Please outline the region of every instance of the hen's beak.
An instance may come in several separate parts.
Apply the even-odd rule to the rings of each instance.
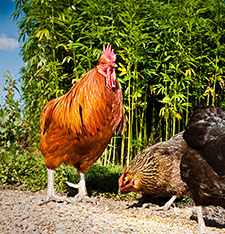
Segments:
[[[120,187],[118,190],[118,195],[122,195],[120,194],[124,193],[124,187]]]
[[[118,191],[118,195],[121,195],[121,189],[119,187]]]
[[[119,66],[115,63],[112,63],[111,66],[113,68],[115,68]]]

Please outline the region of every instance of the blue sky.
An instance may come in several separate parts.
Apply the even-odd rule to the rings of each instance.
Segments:
[[[16,22],[11,19],[9,19],[12,13],[14,12],[15,8],[15,4],[13,0],[0,0],[0,104],[3,104],[4,100],[4,96],[3,87],[5,82],[5,78],[3,76],[5,72],[9,71],[13,75],[16,80],[18,80],[20,76],[19,71],[20,73],[20,68],[24,66],[24,63],[21,56],[20,55],[20,47],[22,42],[19,43],[17,39],[18,34],[18,30],[16,24]]]

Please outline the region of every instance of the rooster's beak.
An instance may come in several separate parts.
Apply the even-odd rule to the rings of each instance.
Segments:
[[[112,63],[111,66],[113,68],[115,68],[119,66],[115,63]]]

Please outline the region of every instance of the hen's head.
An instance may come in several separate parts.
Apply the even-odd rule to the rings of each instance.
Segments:
[[[111,45],[108,44],[106,48],[103,45],[103,51],[101,56],[98,61],[97,68],[98,72],[106,78],[106,87],[110,89],[111,90],[116,87],[116,76],[115,69],[117,66],[115,62],[116,60],[116,56],[112,48],[111,50]]]
[[[119,185],[119,188],[118,193],[120,194],[124,192],[129,192],[131,191],[136,192],[140,191],[139,180],[132,174],[134,173],[128,172],[130,171],[126,172],[127,168],[128,167],[125,167],[122,175],[119,179],[118,181]]]

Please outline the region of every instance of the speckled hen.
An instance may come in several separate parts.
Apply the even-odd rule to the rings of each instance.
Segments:
[[[164,197],[168,197],[172,196],[170,200],[162,207],[158,209],[168,210],[171,205],[175,199],[181,197],[186,191],[186,184],[181,180],[180,171],[180,166],[181,156],[182,156],[178,150],[183,140],[183,131],[169,139],[168,141],[160,142],[154,145],[143,150],[135,156],[128,167],[128,168],[125,167],[123,174],[119,179],[119,193],[132,191],[137,192],[143,192],[148,194],[157,195]]]

